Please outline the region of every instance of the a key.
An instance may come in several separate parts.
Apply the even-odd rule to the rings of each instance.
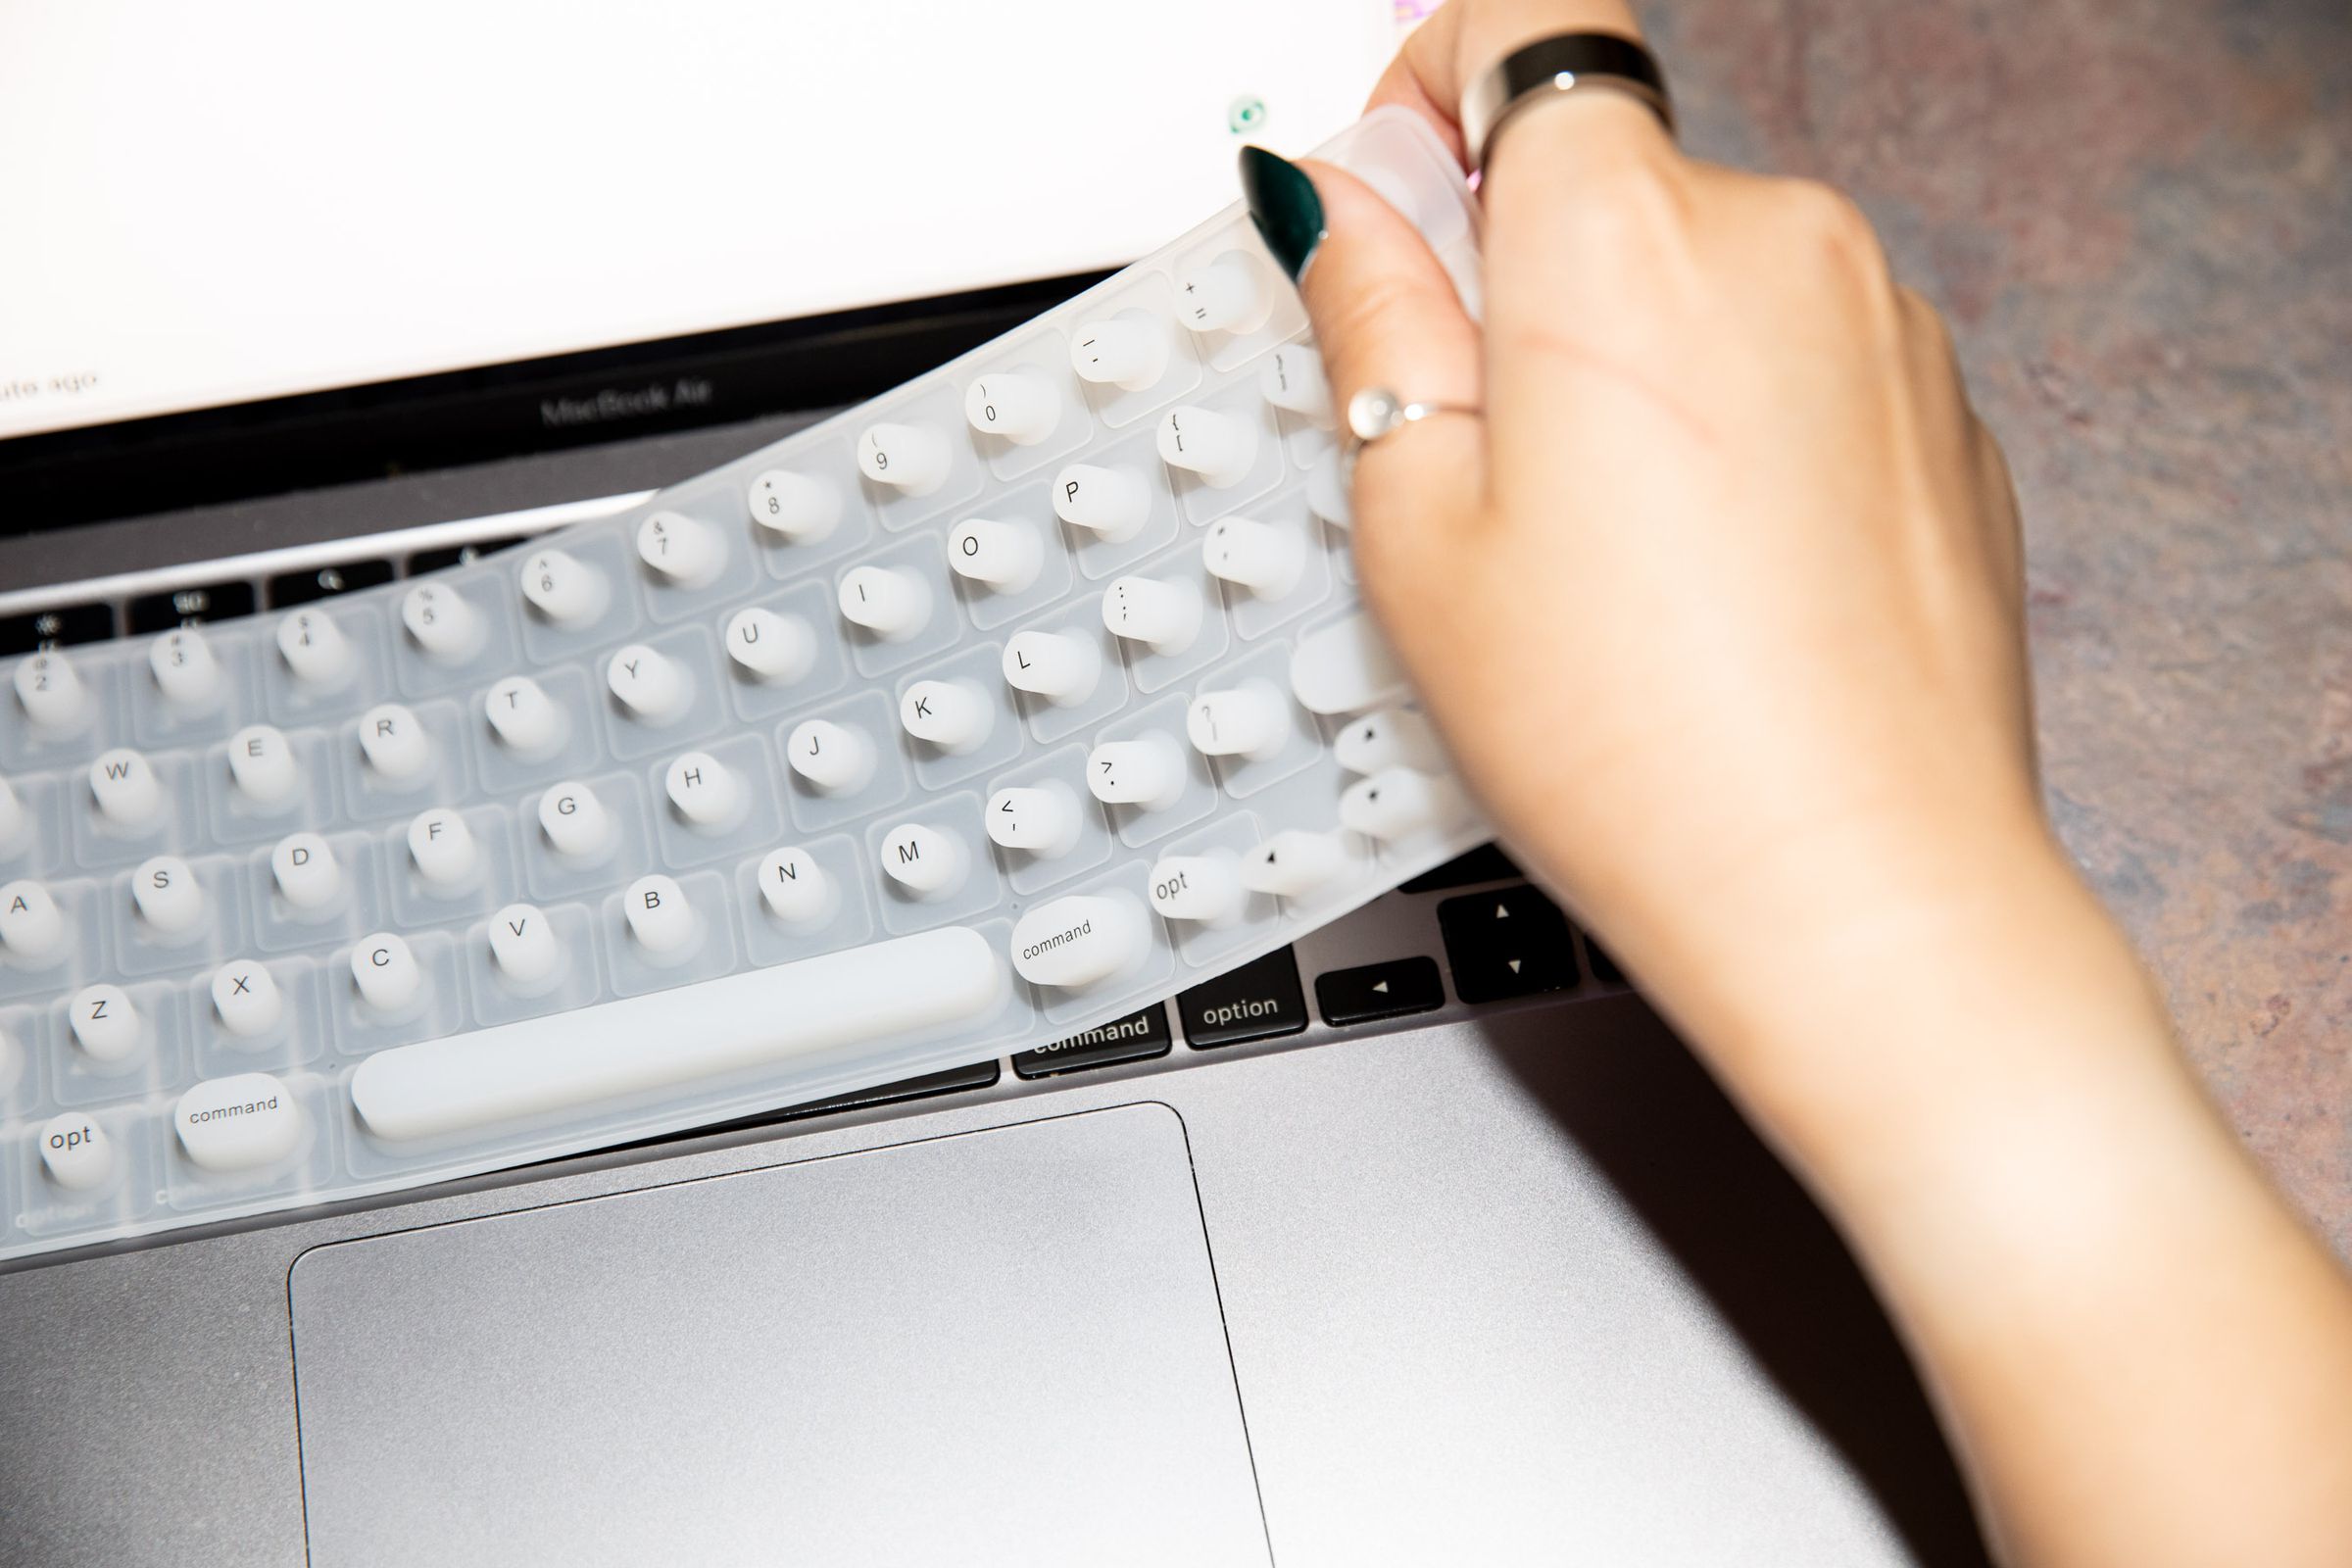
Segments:
[[[1188,921],[1213,927],[1231,924],[1244,910],[1248,893],[1241,882],[1238,857],[1228,850],[1201,855],[1166,857],[1155,862],[1151,871],[1151,900],[1155,910],[1165,918]]]
[[[431,889],[446,894],[470,886],[480,869],[480,858],[476,841],[465,817],[453,808],[432,808],[416,815],[407,832],[408,851],[418,875]]]
[[[44,968],[64,955],[68,932],[65,917],[46,887],[31,880],[17,880],[0,887],[0,949],[18,963]]]
[[[300,1104],[277,1076],[254,1071],[198,1083],[179,1099],[172,1117],[180,1145],[190,1161],[204,1171],[224,1175],[274,1165],[296,1152],[306,1123]]]
[[[193,870],[183,858],[173,856],[159,856],[142,862],[131,875],[131,894],[139,914],[146,926],[161,936],[177,937],[195,929],[206,917],[207,902]]]
[[[1042,697],[1058,706],[1072,706],[1089,700],[1101,680],[1103,662],[1102,652],[1093,642],[1070,634],[1031,630],[1015,634],[1006,644],[1001,666],[1009,686]]]
[[[1065,524],[1087,530],[1106,542],[1120,542],[1135,536],[1150,518],[1152,501],[1147,481],[1129,468],[1073,463],[1055,475],[1051,494],[1054,513]]]
[[[1116,317],[1081,323],[1071,343],[1072,368],[1083,380],[1138,392],[1155,384],[1164,376],[1170,358],[1171,346],[1167,329],[1152,317],[1132,310]]]
[[[760,682],[782,685],[803,679],[814,665],[818,650],[814,630],[805,618],[756,607],[737,612],[726,627],[725,644],[730,659]]]
[[[1044,543],[1036,529],[1022,523],[973,517],[961,523],[948,535],[949,565],[960,576],[1004,593],[1019,593],[1034,584],[1043,566]]]
[[[984,375],[967,390],[964,403],[966,417],[976,431],[1003,436],[1019,445],[1034,445],[1052,434],[1061,421],[1061,398],[1059,390],[1046,377],[1032,372],[1003,371]]]
[[[227,759],[233,784],[244,799],[257,808],[270,808],[283,805],[295,795],[301,782],[298,764],[289,739],[274,726],[256,724],[237,731],[228,742]]]
[[[366,1004],[381,1014],[398,1014],[407,1010],[418,1000],[423,988],[423,972],[407,941],[394,932],[378,932],[363,938],[351,951],[349,964],[357,990]]]
[[[1086,768],[1088,786],[1096,798],[1109,804],[1133,804],[1146,810],[1162,810],[1176,803],[1187,784],[1187,768],[1174,743],[1162,735],[1152,734],[1136,739],[1102,743],[1089,752]]]
[[[241,1039],[259,1039],[276,1030],[285,1012],[282,992],[271,972],[259,961],[239,958],[216,968],[209,987],[216,1014],[226,1031]]]
[[[479,651],[488,635],[481,612],[462,595],[442,583],[425,582],[409,589],[401,603],[402,622],[411,638],[429,658],[446,662],[462,662]]]
[[[83,988],[73,997],[68,1008],[71,1032],[82,1053],[94,1060],[110,1064],[125,1060],[141,1049],[145,1041],[144,1022],[130,995],[122,987],[112,983],[98,983]]]
[[[14,682],[19,701],[27,717],[41,730],[61,735],[80,731],[94,716],[87,690],[73,662],[61,651],[45,650],[26,657],[17,665]]]
[[[578,863],[594,863],[614,848],[618,833],[601,801],[587,784],[567,780],[552,786],[540,797],[536,812],[548,844],[560,855]]]
[[[650,723],[668,723],[682,714],[691,704],[693,693],[691,678],[679,662],[662,652],[643,644],[630,644],[617,651],[607,663],[607,680],[610,691],[633,718]]]
[[[714,582],[728,565],[726,544],[716,527],[681,513],[666,511],[654,513],[641,522],[635,541],[640,559],[662,578],[682,587],[699,588]]]
[[[1084,989],[1134,969],[1151,951],[1150,917],[1139,901],[1124,892],[1063,897],[1036,906],[1015,923],[1011,936],[1011,959],[1018,974],[1033,984],[1060,990]]]
[[[111,1181],[116,1167],[115,1144],[100,1123],[83,1111],[62,1112],[43,1125],[38,1139],[46,1177],[60,1188],[76,1193],[95,1191]]]
[[[786,749],[788,764],[814,788],[827,795],[844,795],[863,788],[875,771],[877,760],[873,743],[860,731],[827,720],[808,720],[797,726],[787,738]]]
[[[1469,804],[1459,788],[1450,778],[1426,774],[1408,767],[1395,766],[1353,784],[1342,796],[1338,812],[1343,826],[1379,841],[1390,842],[1425,832],[1446,832],[1460,826],[1469,818]]]
[[[1336,736],[1333,745],[1333,758],[1344,770],[1365,777],[1398,765],[1433,773],[1446,768],[1444,752],[1428,720],[1420,712],[1403,709],[1385,709],[1349,721]]]
[[[527,990],[543,986],[555,978],[564,967],[564,954],[550,921],[538,906],[517,902],[501,908],[490,919],[487,935],[494,964],[501,975],[514,986]]]
[[[1268,403],[1301,416],[1314,425],[1329,429],[1335,420],[1330,391],[1321,357],[1315,350],[1298,343],[1278,347],[1268,356],[1261,370],[1261,390]]]
[[[1187,650],[1199,635],[1203,615],[1202,594],[1192,583],[1136,575],[1114,578],[1102,594],[1103,625],[1118,637],[1147,644],[1152,652],[1172,657]]]
[[[1289,898],[1303,898],[1330,884],[1348,869],[1352,858],[1336,833],[1288,829],[1259,844],[1242,858],[1240,875],[1244,886],[1250,890]]]
[[[146,757],[135,751],[120,748],[101,753],[88,769],[89,786],[100,812],[110,824],[126,832],[144,832],[156,825],[163,813],[164,800],[161,784]]]
[[[814,545],[832,536],[841,516],[841,497],[835,487],[817,478],[789,469],[766,469],[755,477],[749,489],[749,513],[755,524],[789,542]]]
[[[887,641],[903,641],[917,635],[929,621],[933,607],[930,587],[919,575],[898,568],[867,565],[855,568],[843,577],[837,595],[842,616]]]
[[[886,422],[868,426],[857,440],[857,459],[860,471],[872,482],[916,497],[934,492],[944,484],[952,468],[952,452],[943,433],[925,425]]]
[[[611,591],[602,570],[562,549],[550,548],[533,552],[519,566],[518,581],[525,600],[540,615],[559,627],[573,630],[584,629],[601,618],[609,603]]]
[[[320,611],[299,610],[285,615],[277,624],[275,638],[283,662],[300,686],[318,694],[340,689],[353,675],[357,662],[356,654],[336,618]]]
[[[1187,710],[1187,734],[1194,748],[1205,756],[1265,760],[1280,753],[1294,735],[1288,706],[1273,688],[1261,682],[1231,689],[1203,692],[1195,698]]]
[[[910,685],[901,698],[901,722],[909,734],[953,756],[968,753],[986,742],[994,727],[995,706],[987,695],[969,682],[958,680],[921,680]]]
[[[1035,858],[1049,859],[1068,853],[1075,846],[1083,826],[1078,802],[1065,786],[1051,784],[1001,789],[989,798],[985,810],[986,831],[993,842],[1005,849],[1024,851]]]
[[[1212,576],[1240,585],[1261,600],[1278,600],[1295,590],[1301,576],[1305,559],[1305,543],[1298,531],[1237,515],[1225,517],[1210,525],[1204,540],[1204,563]]]
[[[190,711],[208,710],[220,701],[224,683],[221,668],[208,639],[194,627],[181,627],[159,636],[149,647],[149,664],[158,688],[171,704]]]
[[[699,935],[699,922],[681,888],[670,876],[653,873],[631,883],[621,897],[624,916],[634,942],[644,953],[659,959],[680,956],[696,945]]]
[[[433,764],[432,745],[416,713],[403,705],[386,703],[370,709],[360,719],[359,738],[370,777],[381,786],[401,787],[416,783],[427,775]]]
[[[1162,460],[1173,467],[1196,473],[1211,487],[1228,488],[1248,476],[1255,463],[1258,435],[1253,425],[1232,416],[1198,407],[1178,407],[1162,416],[1157,428],[1157,449]]]
[[[682,819],[695,827],[715,830],[731,825],[743,816],[747,803],[746,791],[735,771],[708,753],[697,751],[683,754],[669,764],[664,777],[665,792]]]
[[[770,853],[761,860],[757,877],[761,899],[776,920],[799,931],[819,928],[832,918],[839,906],[839,890],[833,878],[808,852],[797,847],[786,847]]]
[[[280,896],[297,910],[318,911],[334,906],[343,896],[343,876],[332,847],[319,834],[304,831],[285,836],[272,850],[270,859],[272,875]]]
[[[1263,266],[1244,252],[1228,251],[1184,276],[1178,283],[1179,318],[1191,331],[1246,333],[1258,329],[1270,316],[1274,300],[1273,287]]]
[[[568,726],[562,709],[537,681],[525,675],[503,678],[490,687],[484,698],[485,716],[503,747],[525,758],[548,755],[562,744]]]
[[[1301,706],[1318,714],[1346,713],[1392,704],[1406,694],[1404,673],[1368,613],[1359,612],[1303,636],[1295,650],[1291,667],[1292,689]]]
[[[935,900],[949,896],[962,884],[969,869],[969,854],[958,837],[921,823],[903,823],[884,834],[878,854],[885,874],[918,899]]]

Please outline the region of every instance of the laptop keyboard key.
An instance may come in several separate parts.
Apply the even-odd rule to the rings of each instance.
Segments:
[[[1286,947],[1180,994],[1177,1004],[1187,1039],[1193,1049],[1201,1050],[1296,1034],[1306,1028],[1308,1018],[1293,949]]]
[[[1171,1050],[1172,1040],[1165,1005],[1155,1004],[1132,1014],[1060,1041],[1011,1056],[1015,1072],[1023,1079],[1035,1079],[1164,1055]]]
[[[1443,983],[1435,960],[1424,956],[1330,972],[1316,978],[1316,999],[1327,1022],[1335,1026],[1346,1026],[1436,1009],[1444,1004]]]
[[[1438,906],[1438,917],[1456,993],[1463,1003],[1484,1003],[1574,987],[1578,974],[1568,924],[1557,906],[1535,887],[1522,886],[1446,900]]]

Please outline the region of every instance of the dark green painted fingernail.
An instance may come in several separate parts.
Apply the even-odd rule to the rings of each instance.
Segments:
[[[1322,203],[1309,176],[1295,164],[1252,144],[1240,150],[1240,172],[1252,223],[1276,260],[1296,282],[1301,275],[1327,233]]]

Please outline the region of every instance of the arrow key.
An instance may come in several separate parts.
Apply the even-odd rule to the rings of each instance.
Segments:
[[[1557,906],[1537,889],[1525,885],[1448,899],[1439,903],[1437,913],[1457,994],[1464,1003],[1483,1003],[1571,988],[1577,983],[1578,972],[1567,921]]]
[[[1316,978],[1316,999],[1326,1021],[1338,1027],[1436,1009],[1444,1004],[1444,991],[1436,962],[1427,956],[1419,956],[1326,973]]]

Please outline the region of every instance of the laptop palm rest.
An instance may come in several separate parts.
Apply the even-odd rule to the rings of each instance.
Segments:
[[[999,1552],[1025,1563],[1267,1564],[1268,1546],[1181,1121],[1165,1105],[1139,1104],[317,1248],[290,1274],[299,1423],[311,1561],[325,1568],[364,1564],[940,1563]]]

